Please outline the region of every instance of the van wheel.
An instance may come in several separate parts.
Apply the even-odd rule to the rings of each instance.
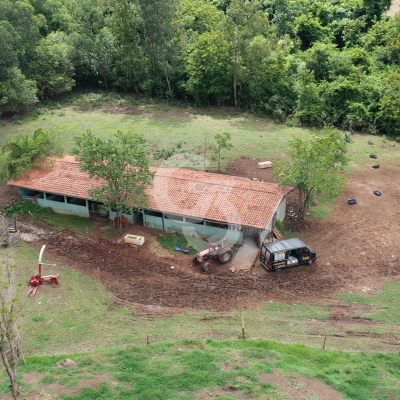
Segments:
[[[310,266],[313,262],[310,258],[307,262],[307,265]]]

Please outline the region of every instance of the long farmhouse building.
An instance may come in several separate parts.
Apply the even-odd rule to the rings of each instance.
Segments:
[[[132,224],[141,221],[146,226],[168,231],[188,233],[193,232],[206,237],[216,234],[221,234],[231,241],[241,243],[244,235],[254,237],[260,246],[273,228],[277,220],[283,220],[286,210],[286,196],[293,188],[285,188],[273,183],[254,181],[244,178],[178,168],[152,168],[155,173],[153,184],[150,190],[150,203],[148,209],[138,209],[133,206],[129,213],[123,214]],[[99,184],[99,180],[91,179],[87,173],[81,171],[78,161],[72,156],[66,156],[62,158],[48,158],[40,167],[32,169],[27,176],[11,179],[7,184],[17,187],[23,199],[35,202],[40,205],[50,207],[56,212],[86,217],[101,214],[101,204],[90,198],[89,190]],[[111,212],[107,217],[114,218],[115,214]]]

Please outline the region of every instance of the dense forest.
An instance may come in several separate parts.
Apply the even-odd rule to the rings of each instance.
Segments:
[[[0,112],[20,112],[36,102],[81,86],[121,91],[199,105],[233,106],[258,112],[293,125],[333,126],[399,137],[400,130],[400,14],[393,18],[386,15],[392,0],[104,0],[0,0]]]

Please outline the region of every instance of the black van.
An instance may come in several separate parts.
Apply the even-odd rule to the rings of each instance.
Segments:
[[[317,259],[317,255],[313,249],[305,244],[299,238],[292,238],[284,240],[266,243],[262,246],[260,259],[264,267],[269,271],[274,271],[280,268],[305,264],[310,265]]]

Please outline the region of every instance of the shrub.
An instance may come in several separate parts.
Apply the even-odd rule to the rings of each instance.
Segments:
[[[22,124],[22,120],[24,117],[25,116],[14,115],[11,119],[12,122],[16,124]]]
[[[276,221],[276,225],[280,232],[283,232],[284,231],[284,227],[282,221],[278,220]]]
[[[159,148],[154,152],[153,157],[155,160],[164,159],[166,160],[172,156],[175,152],[175,148],[166,149],[164,148]]]
[[[33,217],[33,218],[37,218],[41,216],[46,216],[56,214],[51,207],[43,207],[29,201],[22,201],[22,200],[15,203],[10,206],[5,211],[6,215],[12,216],[25,215],[29,215]]]

